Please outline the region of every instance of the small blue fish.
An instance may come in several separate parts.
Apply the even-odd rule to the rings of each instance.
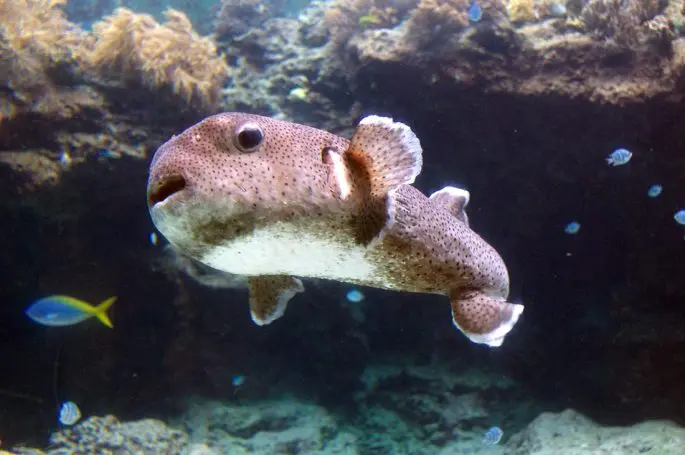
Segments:
[[[500,427],[494,426],[489,429],[485,434],[483,440],[483,445],[489,447],[497,445],[503,437],[503,432]]]
[[[113,325],[106,312],[112,304],[116,301],[117,297],[111,297],[94,307],[89,303],[79,299],[68,296],[60,295],[53,295],[38,300],[33,303],[25,310],[25,314],[34,321],[40,324],[53,327],[74,325],[92,317],[95,317],[108,327],[113,329]]]
[[[581,227],[580,223],[576,222],[577,221],[572,221],[567,224],[564,230],[566,234],[572,235],[577,234],[579,231]]]
[[[79,421],[81,417],[81,413],[79,408],[75,403],[71,401],[67,401],[62,404],[59,411],[58,418],[59,422],[63,425],[69,426],[73,425]]]
[[[677,223],[681,225],[685,225],[685,209],[681,209],[674,214],[674,218]]]
[[[473,2],[468,10],[468,18],[470,22],[477,22],[481,20],[482,18],[482,10],[478,4],[476,3],[478,2]]]
[[[606,160],[609,165],[614,166],[624,165],[628,163],[632,157],[632,153],[626,149],[620,148],[612,152]]]
[[[564,3],[554,3],[550,5],[549,10],[551,15],[557,17],[563,17],[567,15],[567,9]]]
[[[237,388],[238,387],[242,386],[245,382],[246,379],[245,376],[241,375],[235,375],[232,379],[232,385]]]
[[[351,303],[358,303],[364,300],[365,296],[362,292],[356,289],[351,289],[353,290],[348,291],[346,295],[346,299]]]
[[[650,187],[647,193],[649,197],[654,198],[658,197],[662,192],[663,189],[661,185],[657,184],[655,184]]]
[[[120,155],[108,149],[103,149],[98,152],[98,156],[109,159],[116,159],[120,157]]]
[[[64,150],[60,155],[59,161],[61,166],[66,169],[70,167],[72,163],[72,158],[68,151]]]

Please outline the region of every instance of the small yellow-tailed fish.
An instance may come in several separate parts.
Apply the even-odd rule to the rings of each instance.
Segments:
[[[62,295],[53,295],[38,300],[34,302],[27,308],[25,312],[28,317],[39,324],[53,327],[74,325],[92,317],[95,317],[108,327],[113,329],[113,325],[106,312],[112,304],[116,301],[117,297],[111,297],[96,306],[94,306],[85,301],[73,297]]]

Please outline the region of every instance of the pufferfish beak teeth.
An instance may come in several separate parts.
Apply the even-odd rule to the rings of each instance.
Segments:
[[[175,174],[162,177],[150,183],[148,187],[147,198],[148,206],[152,207],[156,204],[162,202],[171,196],[185,189],[187,185],[185,178],[179,174]]]

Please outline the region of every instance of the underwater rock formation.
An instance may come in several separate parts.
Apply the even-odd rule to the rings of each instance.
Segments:
[[[316,455],[343,455],[355,449],[355,436],[342,430],[332,415],[322,407],[295,401],[281,400],[265,402],[253,402],[243,405],[233,405],[216,402],[197,403],[190,406],[182,422],[192,441],[207,445],[218,453],[239,455],[288,453],[294,450],[300,453]]]
[[[113,415],[103,417],[91,417],[71,428],[65,428],[52,434],[50,438],[50,448],[44,452],[39,450],[20,448],[16,449],[16,454],[31,455],[48,454],[46,455],[89,453],[93,454],[116,453],[155,453],[178,454],[183,453],[188,445],[187,435],[182,432],[169,428],[158,420],[148,419],[132,422],[121,422]]]
[[[628,2],[627,8],[615,6],[626,2],[597,0],[573,9],[571,3],[563,17],[552,17],[543,9],[523,0],[512,0],[508,3],[483,2],[484,19],[470,26],[465,15],[466,3],[421,0],[414,9],[405,8],[405,14],[398,10],[395,26],[379,16],[364,27],[348,25],[378,7],[359,3],[334,2],[326,17],[330,25],[331,39],[343,43],[336,52],[352,69],[351,79],[363,79],[372,74],[404,72],[422,74],[430,84],[475,87],[485,91],[515,94],[580,98],[593,102],[620,104],[661,96],[675,96],[683,78],[684,44],[673,24],[682,22],[683,5],[677,1],[660,11],[659,3]],[[335,39],[343,33],[345,40]]]
[[[465,453],[499,455],[540,455],[554,453],[569,455],[594,455],[600,453],[639,455],[657,450],[660,455],[680,455],[685,441],[685,429],[667,421],[649,421],[629,427],[611,427],[601,426],[571,409],[558,413],[543,413],[521,431],[504,437],[506,442],[493,446],[485,446],[481,438],[482,430],[468,431],[469,422],[460,421],[446,444],[439,440],[427,441],[424,433],[430,433],[432,425],[407,426],[390,413],[377,409],[365,409],[356,426],[345,423],[321,407],[309,404],[283,400],[238,406],[212,402],[194,403],[179,424],[187,429],[188,434],[151,419],[120,423],[114,416],[92,417],[70,428],[52,433],[50,447],[44,451],[24,447],[12,449],[15,455],[56,455],[66,453],[163,453],[169,455],[216,455],[220,454],[243,455],[269,455],[285,453],[305,453],[309,455],[346,455],[406,451],[418,455]]]
[[[558,33],[556,19],[540,24],[526,26],[520,29],[486,24],[464,31],[460,36],[442,41],[438,36],[429,40],[441,42],[429,48],[416,47],[421,41],[414,40],[406,26],[393,29],[368,31],[352,39],[349,43],[346,57],[358,70],[360,80],[368,74],[393,73],[410,64],[408,72],[427,75],[432,84],[473,87],[486,91],[539,96],[561,96],[601,103],[622,104],[663,96],[672,97],[676,100],[681,96],[677,90],[683,80],[685,57],[685,39],[679,39],[660,47],[649,47],[642,50],[625,49],[608,42],[599,42],[592,37],[575,32]]]
[[[511,437],[507,445],[513,455],[540,455],[552,453],[562,453],[566,455],[586,455],[604,453],[610,454],[635,455],[653,452],[662,455],[680,455],[685,444],[685,429],[668,421],[649,421],[627,427],[609,427],[601,426],[571,409],[560,413],[543,413],[538,417],[523,431]]]

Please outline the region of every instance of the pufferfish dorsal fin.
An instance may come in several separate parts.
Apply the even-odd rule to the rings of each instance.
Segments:
[[[270,323],[282,316],[290,299],[297,294],[304,291],[304,287],[301,280],[287,275],[252,276],[248,278],[248,284],[250,295],[249,303],[252,319],[258,325],[265,325]]]
[[[456,218],[468,226],[469,224],[468,217],[465,211],[470,199],[470,193],[466,190],[456,187],[449,186],[437,191],[430,195],[429,199],[450,213]]]
[[[352,184],[352,190],[362,194],[362,206],[356,221],[357,230],[356,241],[371,246],[383,239],[384,231],[393,224],[394,214],[392,194],[400,185],[413,183],[422,169],[422,150],[418,138],[408,126],[399,122],[394,122],[391,118],[376,116],[368,116],[361,120],[344,155]]]

